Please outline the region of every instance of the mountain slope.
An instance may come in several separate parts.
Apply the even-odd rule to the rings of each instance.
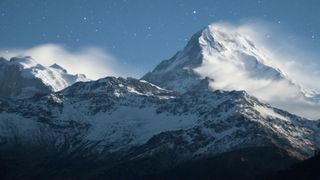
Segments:
[[[2,58],[0,60],[0,98],[17,97],[21,98],[26,97],[32,96],[36,93],[47,93],[61,90],[70,85],[78,81],[89,81],[85,76],[80,74],[74,75],[68,74],[66,70],[56,64],[49,67],[46,67],[40,64],[30,57],[13,57],[9,61]]]
[[[246,75],[260,79],[268,79],[277,80],[285,78],[284,74],[279,70],[265,64],[266,59],[250,40],[244,35],[239,32],[231,30],[219,25],[213,24],[196,33],[191,39],[183,50],[179,52],[169,60],[166,60],[160,63],[152,72],[147,74],[143,78],[151,82],[155,81],[157,85],[163,83],[163,86],[172,89],[177,89],[183,91],[188,90],[193,85],[192,83],[180,84],[184,82],[177,81],[180,79],[185,80],[189,78],[189,77],[195,81],[198,80],[203,79],[203,73],[197,71],[200,67],[205,68],[206,65],[209,68],[216,68],[207,73],[214,73],[213,81],[217,81],[217,78],[228,73],[223,70],[223,68],[229,68],[232,73],[237,72],[235,71],[246,73]],[[165,73],[174,74],[167,76],[173,79],[160,79],[163,78],[168,78],[161,76]],[[227,82],[231,84],[235,82]],[[235,87],[235,89],[239,89],[239,87]],[[226,79],[227,77],[220,77]],[[214,72],[220,70],[220,72]],[[225,73],[223,74],[217,74],[219,73]]]
[[[260,102],[255,98],[242,91],[225,92],[221,91],[190,91],[180,95],[173,91],[168,91],[141,80],[108,77],[97,81],[89,82],[79,82],[60,92],[46,96],[27,99],[1,102],[1,118],[2,127],[1,132],[4,138],[10,138],[10,129],[7,125],[13,126],[22,137],[34,139],[33,134],[29,132],[43,126],[57,133],[81,133],[81,138],[86,141],[99,142],[102,148],[107,148],[108,152],[123,150],[136,146],[147,147],[145,154],[150,151],[156,151],[162,148],[168,148],[190,157],[206,154],[215,154],[229,150],[251,146],[264,145],[273,145],[281,147],[300,157],[308,156],[318,144],[317,133],[317,122],[304,119],[274,108]]]
[[[247,148],[253,150],[245,156],[255,159],[254,148],[269,149],[276,149],[286,153],[281,155],[287,159],[286,163],[309,157],[320,144],[318,122],[305,119],[275,108],[260,102],[255,98],[242,91],[215,91],[203,90],[191,91],[181,94],[177,92],[166,90],[142,80],[108,77],[96,81],[84,82],[78,82],[62,91],[45,95],[39,95],[24,99],[5,99],[0,101],[0,152],[3,166],[12,171],[17,172],[13,167],[18,168],[20,173],[8,174],[10,175],[25,177],[34,173],[46,174],[55,172],[60,168],[55,165],[63,162],[63,167],[77,171],[79,167],[93,169],[85,175],[104,177],[129,177],[133,178],[146,177],[166,171],[170,174],[170,169],[177,167],[182,163],[195,160],[203,160],[213,156],[219,156],[227,152],[241,150]],[[9,162],[19,162],[26,160],[19,168]],[[276,159],[281,157],[270,152],[270,156]],[[153,162],[153,168],[149,169],[148,162]],[[76,166],[77,162],[90,166]],[[280,170],[282,166],[275,166],[273,170]],[[33,178],[45,177],[39,174]],[[262,165],[261,172],[267,171]],[[130,171],[127,175],[120,172]],[[41,163],[42,171],[37,163]],[[221,156],[228,159],[229,155]],[[96,169],[100,174],[94,173]],[[23,152],[18,151],[23,148]],[[24,157],[25,152],[28,156]]]
[[[250,94],[255,96],[262,100],[282,109],[301,115],[317,119],[320,115],[315,109],[319,108],[317,94],[295,83],[283,72],[273,64],[265,53],[256,46],[254,42],[245,34],[238,29],[221,24],[212,24],[193,35],[184,49],[180,51],[170,59],[162,61],[153,71],[148,73],[141,78],[145,80],[165,88],[185,92],[191,89],[198,88],[199,83],[202,84],[206,80],[207,88],[214,90],[244,90]],[[307,107],[300,111],[301,107]],[[313,109],[312,113],[307,112]],[[315,104],[311,108],[310,104]]]

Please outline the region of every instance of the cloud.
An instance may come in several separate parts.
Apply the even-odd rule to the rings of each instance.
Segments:
[[[126,68],[121,67],[121,65],[117,59],[109,53],[99,48],[95,47],[87,47],[72,51],[60,45],[56,44],[45,44],[37,46],[27,49],[18,49],[0,50],[0,56],[4,57],[8,59],[15,56],[32,56],[37,62],[46,66],[49,66],[55,63],[59,64],[66,69],[69,73],[74,74],[78,73],[85,74],[88,78],[95,79],[101,78],[107,76],[136,76],[131,72],[126,70]]]
[[[305,87],[318,91],[320,90],[320,70],[320,60],[319,62],[320,53],[317,51],[311,50],[310,40],[299,38],[300,36],[291,32],[283,26],[279,24],[274,24],[260,20],[256,20],[249,23],[243,23],[239,28],[242,32],[247,34],[252,39],[254,39],[258,47],[260,47],[263,52],[268,55],[268,62],[273,66],[277,67],[283,71],[292,81]]]
[[[238,32],[245,35],[253,42],[259,51],[258,53],[267,65],[280,69],[289,81],[283,80],[273,80],[264,76],[259,77],[254,75],[259,69],[253,68],[249,71],[250,67],[237,64],[237,58],[244,58],[237,54],[224,54],[224,57],[214,56],[209,56],[210,60],[206,61],[201,67],[196,69],[201,75],[212,77],[215,81],[210,84],[214,89],[235,90],[246,90],[248,93],[257,97],[261,100],[269,103],[277,107],[302,116],[314,119],[320,119],[320,105],[311,101],[306,97],[301,94],[301,92],[306,93],[308,97],[314,95],[314,92],[320,92],[320,62],[318,61],[319,53],[315,52],[310,52],[307,43],[302,39],[297,39],[295,35],[289,32],[284,28],[279,28],[279,24],[275,25],[270,23],[257,20],[235,24],[225,23],[217,23],[218,26],[226,28],[229,33]],[[27,49],[18,49],[0,50],[0,56],[8,58],[15,56],[31,56],[40,63],[48,66],[54,63],[59,64],[73,74],[78,73],[86,74],[90,79],[96,79],[108,76],[129,76],[138,77],[139,73],[135,73],[133,67],[124,66],[120,61],[109,53],[97,47],[86,47],[72,51],[60,45],[54,44],[45,44]],[[296,41],[291,42],[289,37],[295,37]],[[221,58],[229,60],[221,62]],[[292,86],[292,82],[297,86]],[[250,58],[245,58],[250,61]],[[318,98],[320,102],[320,95]]]
[[[202,65],[194,70],[204,77],[207,76],[215,80],[209,84],[213,89],[234,90],[244,90],[260,99],[277,107],[302,116],[314,119],[320,119],[320,103],[316,102],[316,98],[309,98],[316,95],[316,92],[320,90],[320,78],[319,73],[320,65],[316,60],[317,55],[308,52],[300,44],[296,46],[291,43],[285,43],[284,37],[289,36],[286,31],[276,28],[272,24],[256,21],[252,23],[233,24],[227,23],[216,23],[211,25],[213,36],[217,42],[221,43],[221,45],[227,48],[218,53],[210,48],[203,51],[204,61]],[[260,61],[267,66],[257,64],[256,61]],[[268,40],[273,36],[272,41]],[[251,46],[253,41],[254,47]]]

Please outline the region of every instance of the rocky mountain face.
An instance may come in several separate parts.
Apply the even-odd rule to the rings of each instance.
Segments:
[[[0,61],[0,98],[11,98],[9,97],[18,98],[30,97],[37,93],[47,93],[61,90],[70,85],[78,81],[89,81],[85,76],[80,74],[74,75],[68,74],[66,70],[54,63],[51,67],[46,67],[38,63],[30,57],[15,57],[8,60],[1,58]]]
[[[181,94],[177,92],[166,90],[142,80],[108,77],[96,81],[84,82],[79,82],[59,92],[36,96],[26,99],[2,100],[0,104],[1,130],[1,143],[7,148],[26,146],[32,150],[46,147],[51,151],[62,151],[76,157],[81,157],[84,149],[86,154],[95,155],[109,159],[117,157],[117,162],[128,163],[163,155],[170,163],[177,164],[185,161],[211,157],[223,153],[247,148],[262,147],[280,149],[294,159],[303,159],[310,156],[319,145],[319,138],[318,122],[305,119],[275,108],[260,102],[255,98],[242,91],[215,91],[203,90],[191,91]],[[159,167],[159,171],[166,168]]]

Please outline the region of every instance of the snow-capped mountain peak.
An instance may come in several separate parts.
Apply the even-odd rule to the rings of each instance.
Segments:
[[[9,64],[12,65],[17,65],[21,67],[23,69],[31,68],[36,66],[39,65],[33,58],[29,56],[24,56],[26,57],[14,57],[10,59]]]
[[[259,46],[241,29],[223,24],[211,24],[195,34],[192,37],[184,49],[178,52],[171,59],[162,61],[153,71],[148,73],[141,78],[145,80],[165,88],[185,92],[198,86],[201,81],[207,77],[210,79],[208,82],[209,89],[216,90],[244,90],[257,97],[262,101],[270,103],[275,106],[306,117],[313,118],[320,115],[320,114],[314,113],[310,116],[303,111],[297,112],[298,107],[305,106],[300,103],[307,104],[312,101],[316,101],[315,94],[311,98],[304,92],[310,92],[300,85],[295,83],[279,68],[275,64]],[[290,100],[295,102],[287,104]]]
[[[48,67],[60,70],[64,72],[64,73],[68,73],[66,72],[68,71],[59,65],[55,63],[50,66]]]
[[[257,78],[277,80],[283,78],[285,75],[277,68],[267,65],[267,57],[257,49],[254,43],[245,35],[235,29],[231,29],[222,25],[216,24],[212,24],[193,35],[191,39],[183,50],[178,52],[177,54],[170,59],[162,62],[150,73],[146,75],[142,78],[165,86],[170,89],[176,89],[185,91],[191,87],[188,86],[193,86],[195,82],[185,85],[180,86],[182,83],[174,83],[171,85],[161,83],[161,77],[163,73],[169,73],[172,80],[186,79],[186,76],[192,76],[196,79],[202,79],[207,76],[213,79],[215,79],[223,73],[227,73],[231,71],[237,71],[249,76]],[[200,70],[200,67],[207,67],[211,68],[214,67],[218,72],[213,76]],[[159,76],[158,79],[154,76]],[[209,73],[214,71],[212,69]]]
[[[9,60],[2,58],[0,65],[0,81],[3,85],[0,90],[0,98],[15,97],[22,97],[31,96],[35,93],[45,93],[57,91],[61,90],[71,85],[76,82],[81,81],[88,81],[85,75],[79,74],[73,75],[68,73],[65,69],[58,65],[54,64],[48,67],[40,64],[34,59],[28,56],[26,57],[14,57]]]

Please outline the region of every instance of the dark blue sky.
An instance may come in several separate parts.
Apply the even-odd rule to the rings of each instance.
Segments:
[[[227,21],[233,23],[238,23],[244,20],[258,19],[276,24],[281,21],[281,26],[305,41],[310,47],[316,50],[320,49],[320,16],[320,0],[315,0],[228,0],[114,0],[16,0],[0,0],[0,49],[21,48],[28,48],[46,43],[55,43],[63,45],[72,51],[85,46],[95,46],[103,48],[124,62],[141,66],[141,70],[150,70],[163,59],[171,57],[174,53],[185,45],[188,38],[194,33],[209,23],[220,21]]]

